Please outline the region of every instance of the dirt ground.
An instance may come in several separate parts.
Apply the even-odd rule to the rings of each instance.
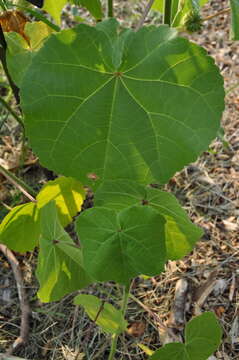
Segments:
[[[239,358],[239,130],[239,41],[233,42],[229,40],[230,17],[226,11],[221,15],[205,21],[203,30],[199,34],[187,35],[192,40],[205,47],[214,58],[225,80],[226,98],[226,106],[222,121],[224,135],[220,135],[202,155],[196,163],[192,164],[174,176],[165,188],[175,194],[195,224],[203,228],[204,236],[191,253],[180,261],[170,261],[162,275],[149,279],[137,278],[133,284],[127,314],[129,325],[128,331],[120,337],[118,344],[117,359],[139,360],[147,358],[141,344],[155,351],[168,335],[167,329],[171,329],[178,339],[183,333],[184,323],[179,324],[173,320],[175,289],[186,284],[185,307],[186,322],[194,316],[208,310],[216,313],[223,330],[223,340],[221,346],[211,359],[235,360]],[[36,263],[36,253],[35,254],[17,255],[24,277],[25,284],[32,311],[29,340],[27,344],[18,350],[16,355],[30,360],[53,359],[62,360],[107,359],[109,342],[109,338],[90,322],[88,317],[81,308],[73,305],[72,300],[75,294],[67,296],[61,301],[44,305],[36,298],[37,284],[34,275]],[[21,315],[15,280],[10,266],[2,254],[0,254],[0,353],[5,351],[19,335]],[[34,160],[34,156],[29,153],[27,162],[21,170],[17,170],[22,149],[19,140],[19,130],[14,121],[9,117],[5,125],[0,128],[1,133],[0,152],[2,164],[9,164],[37,189],[48,179],[52,178],[52,173],[41,168]],[[120,298],[121,290],[113,283],[92,285],[84,291],[116,304]],[[16,205],[23,197],[1,177],[0,218],[7,212],[7,207]],[[136,22],[145,4],[142,0],[139,6],[129,1],[120,1],[118,5],[118,17],[127,25]],[[203,19],[228,7],[228,1],[214,0],[204,7]],[[158,23],[160,18],[153,12],[147,21]],[[124,16],[133,12],[133,17]]]

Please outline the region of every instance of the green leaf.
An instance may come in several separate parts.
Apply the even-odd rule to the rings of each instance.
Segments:
[[[118,334],[126,330],[127,326],[127,322],[124,318],[121,311],[116,309],[115,307],[108,303],[104,302],[95,296],[82,294],[74,297],[74,304],[83,306],[88,315],[92,321],[95,321],[97,325],[101,327],[104,332],[112,334]]]
[[[45,0],[44,3],[43,10],[44,10],[49,13],[58,25],[60,25],[61,21],[61,13],[64,6],[66,5],[67,1],[68,0]]]
[[[158,182],[165,183],[188,163],[195,161],[200,153],[208,148],[209,144],[216,135],[224,105],[223,81],[218,69],[211,58],[207,56],[205,50],[185,39],[176,37],[176,31],[165,26],[156,27],[152,26],[142,28],[137,32],[130,30],[117,33],[117,22],[111,19],[94,28],[84,24],[51,36],[36,55],[24,78],[21,90],[21,103],[25,117],[26,131],[34,151],[39,157],[43,165],[59,173],[77,178],[84,184],[95,186],[104,180],[126,178],[144,183]]]
[[[206,312],[201,315],[196,317],[189,322],[186,327],[185,332],[185,344],[188,352],[193,360],[205,360],[216,351],[221,342],[222,332],[221,328],[215,315],[211,312]],[[200,349],[200,353],[198,353],[198,349]]]
[[[231,12],[231,29],[230,38],[233,40],[239,40],[239,0],[230,0]]]
[[[221,328],[215,315],[211,312],[206,312],[201,315],[196,317],[192,320],[186,325],[185,334],[185,344],[177,343],[171,343],[166,345],[155,352],[149,359],[152,360],[207,360],[209,356],[213,354],[217,349],[220,344],[222,333]]]
[[[58,215],[61,225],[64,227],[70,223],[72,219],[81,209],[83,202],[85,198],[85,192],[83,187],[81,183],[73,178],[60,177],[52,181],[47,182],[41,190],[37,196],[38,209],[40,209],[52,200],[54,200],[56,204],[58,211]]]
[[[185,345],[181,343],[169,343],[171,344],[167,344],[155,352],[149,359],[152,360],[191,360],[193,359],[189,358],[187,354],[185,349]]]
[[[127,284],[131,278],[141,274],[154,276],[164,270],[165,257],[164,220],[156,210],[146,206],[133,206],[123,210],[118,213],[114,210],[102,207],[98,208],[93,208],[82,213],[77,220],[76,227],[77,232],[81,241],[85,269],[90,275],[99,281],[104,281],[113,280],[120,283]]]
[[[80,5],[86,8],[90,13],[90,14],[98,20],[102,19],[103,15],[102,7],[101,2],[100,0],[71,0],[72,3],[80,6]]]
[[[83,288],[93,281],[87,274],[83,268],[82,252],[74,243],[67,233],[63,229],[58,219],[55,203],[52,200],[41,209],[41,220],[42,232],[40,240],[40,249],[38,258],[38,262],[36,274],[41,287],[38,292],[38,296],[42,302],[47,302],[59,300],[61,298],[65,295],[79,289]]]
[[[25,34],[29,37],[30,41],[30,47],[24,38],[20,34],[13,32],[5,33],[5,37],[7,44],[7,63],[9,71],[14,82],[20,87],[24,75],[28,67],[31,63],[33,57],[42,45],[44,40],[52,33],[52,29],[43,22],[39,21],[39,22],[26,23],[25,28]]]
[[[7,214],[0,225],[0,243],[7,245],[11,249],[18,252],[23,253],[27,251],[32,251],[37,245],[39,240],[40,232],[40,228],[39,213],[35,203],[28,203],[14,207],[8,214]]]
[[[167,258],[173,260],[181,258],[191,251],[195,243],[203,234],[202,230],[192,224],[186,213],[172,194],[149,187],[142,186],[132,181],[119,180],[117,181],[109,181],[102,184],[97,190],[95,194],[95,205],[107,207],[116,210],[120,210],[126,207],[136,204],[146,204],[152,207],[160,213],[166,219],[165,232],[167,252]]]

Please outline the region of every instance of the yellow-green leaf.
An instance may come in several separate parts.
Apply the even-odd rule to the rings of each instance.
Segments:
[[[91,319],[91,320],[95,321],[97,325],[101,327],[103,331],[113,334],[117,334],[123,332],[127,326],[127,322],[124,318],[121,311],[116,309],[115,307],[108,303],[103,303],[100,299],[95,296],[91,295],[82,294],[75,297],[74,300],[75,304],[83,306],[88,315]]]
[[[41,234],[39,248],[38,262],[36,274],[40,284],[40,288],[37,295],[42,302],[46,302],[57,301],[65,295],[82,288],[86,287],[89,283],[93,281],[84,270],[83,265],[82,253],[80,248],[76,247],[73,241],[67,233],[63,229],[59,221],[55,204],[51,201],[41,209]]]
[[[81,207],[85,198],[85,192],[82,184],[78,181],[70,177],[60,177],[55,180],[50,181],[42,188],[37,197],[38,208],[40,209],[47,204],[52,200],[54,200],[58,209],[58,214],[61,225],[65,227],[67,225],[71,222],[73,217],[81,210]]]
[[[15,251],[23,253],[27,251],[32,251],[38,243],[39,238],[40,234],[40,230],[39,213],[35,203],[28,203],[26,204],[20,205],[13,208],[6,216],[3,220],[0,226],[0,243],[7,245],[11,249]]]
[[[49,13],[56,22],[58,24],[60,24],[61,20],[61,13],[64,6],[66,5],[67,1],[68,0],[45,0],[43,10],[44,10]]]

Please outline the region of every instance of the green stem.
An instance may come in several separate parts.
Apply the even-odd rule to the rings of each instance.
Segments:
[[[2,1],[4,0],[0,0],[0,5],[3,11],[7,11],[7,8],[4,2]]]
[[[171,23],[171,12],[172,4],[172,0],[164,0],[164,24],[168,24],[170,27]]]
[[[4,175],[9,181],[10,182],[20,190],[30,201],[35,202],[36,202],[35,198],[32,196],[36,196],[36,192],[29,186],[24,182],[2,166],[0,164],[0,173]]]
[[[126,312],[128,300],[130,292],[130,283],[124,287],[124,290],[122,302],[121,311],[124,317]],[[108,359],[109,360],[114,360],[114,355],[115,357],[116,350],[119,334],[113,334],[112,339],[111,347],[110,352]]]
[[[113,7],[113,0],[108,0],[108,17],[113,17],[114,16]]]
[[[24,124],[21,118],[16,114],[5,100],[1,97],[0,98],[0,103],[2,103],[2,104],[11,114],[15,119],[23,128],[24,130]]]

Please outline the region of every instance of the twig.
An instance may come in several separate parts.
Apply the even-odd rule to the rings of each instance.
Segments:
[[[13,356],[7,356],[1,353],[0,354],[0,360],[28,360],[24,358],[21,358]]]
[[[202,19],[203,22],[206,21],[210,20],[215,17],[222,15],[222,14],[230,12],[231,9],[229,8],[225,8],[227,9],[224,9],[216,13],[206,17]]]
[[[185,322],[185,314],[186,300],[189,289],[187,280],[182,278],[177,281],[175,289],[175,293],[174,302],[172,307],[172,311],[170,315],[170,318],[169,323],[171,327],[181,328],[184,326]]]
[[[24,289],[24,285],[22,275],[20,270],[18,261],[10,249],[9,249],[4,245],[0,243],[0,250],[8,260],[12,268],[15,279],[17,284],[17,288],[21,311],[21,317],[20,334],[8,351],[7,350],[6,356],[10,355],[20,346],[24,344],[28,341],[29,327],[29,319],[31,312],[29,304],[26,293]]]
[[[137,31],[142,27],[149,12],[154,2],[154,0],[149,0],[148,4],[147,4],[143,13],[138,23],[135,28],[135,31]]]
[[[26,184],[15,176],[2,166],[0,164],[0,173],[5,176],[8,180],[10,182],[22,192],[30,201],[35,202],[36,202],[35,198],[29,193],[33,193],[35,197],[35,192]]]

